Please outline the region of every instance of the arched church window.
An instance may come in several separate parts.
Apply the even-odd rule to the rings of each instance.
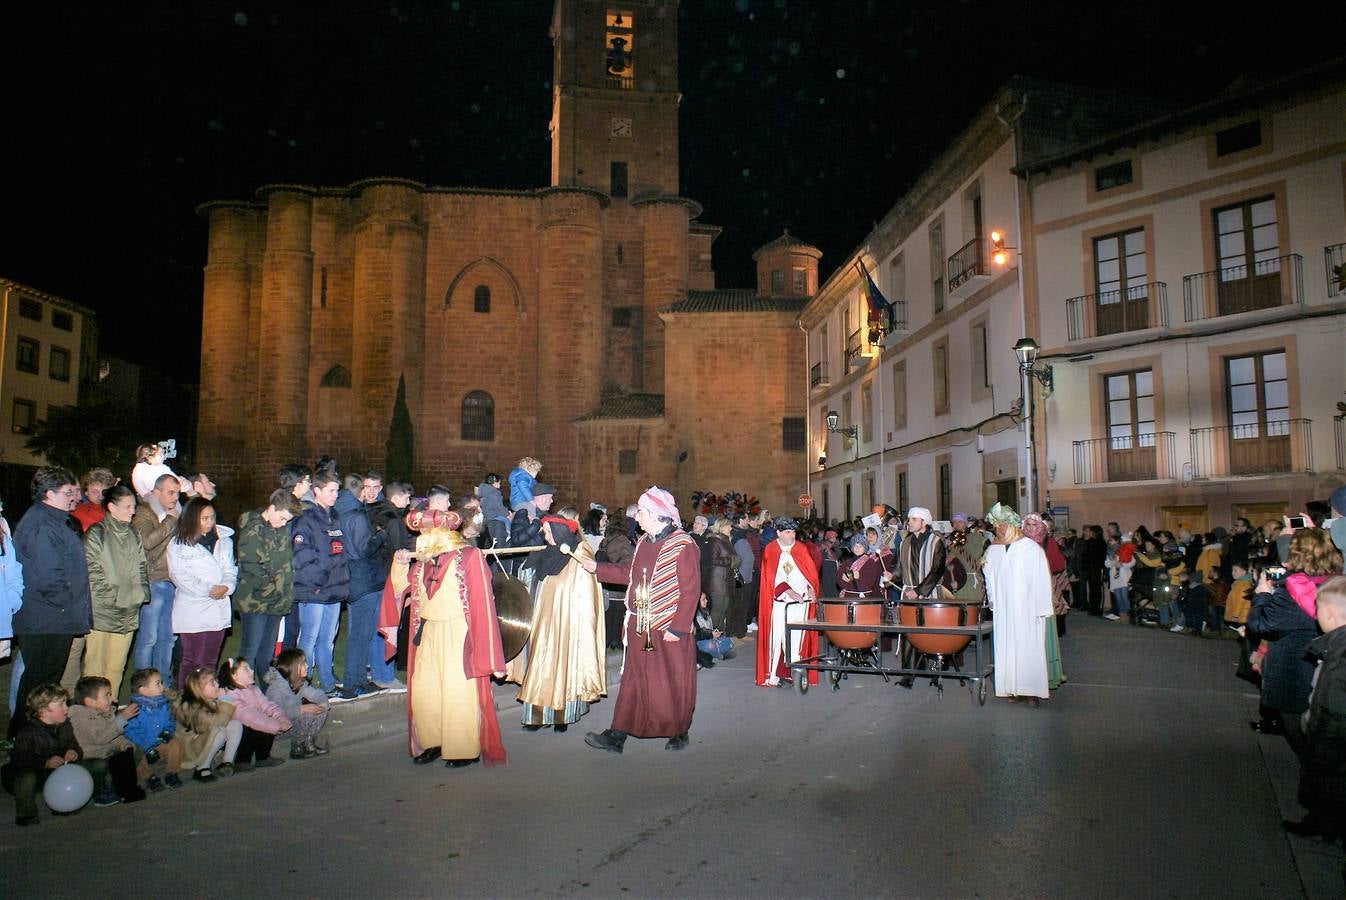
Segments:
[[[350,371],[340,364],[332,366],[322,378],[320,383],[320,387],[350,388],[352,384]]]
[[[494,441],[494,403],[492,397],[484,391],[472,391],[463,398],[461,410],[461,436],[462,440],[483,441]]]
[[[474,295],[474,311],[478,313],[490,313],[491,294],[489,286],[483,285],[479,285],[475,288]]]

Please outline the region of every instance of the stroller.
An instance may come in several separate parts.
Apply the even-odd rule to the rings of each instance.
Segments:
[[[1161,621],[1160,609],[1174,598],[1174,589],[1169,580],[1166,572],[1162,572],[1147,584],[1139,582],[1133,577],[1130,589],[1130,606],[1128,617],[1131,625],[1143,625],[1158,626]]]

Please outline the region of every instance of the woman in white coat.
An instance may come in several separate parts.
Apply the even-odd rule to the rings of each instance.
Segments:
[[[216,511],[209,500],[199,497],[189,500],[179,519],[175,533],[166,550],[170,577],[176,588],[172,618],[173,632],[179,636],[182,650],[177,682],[180,691],[191,672],[199,668],[215,669],[226,631],[231,621],[230,597],[236,586],[237,574],[231,528],[216,524]]]

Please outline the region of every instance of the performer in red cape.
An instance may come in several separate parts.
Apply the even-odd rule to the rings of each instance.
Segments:
[[[756,658],[756,681],[759,686],[778,687],[792,683],[789,661],[817,656],[817,631],[794,631],[789,647],[785,641],[785,622],[799,622],[816,618],[815,602],[819,594],[819,575],[813,556],[805,546],[796,540],[797,523],[792,519],[781,517],[773,522],[777,538],[763,547],[759,592],[758,643]],[[810,684],[817,684],[818,672],[814,670],[807,673]]]
[[[489,572],[480,550],[466,543],[458,530],[464,521],[457,511],[425,510],[411,512],[406,519],[409,529],[418,532],[414,563],[405,549],[396,552],[389,577],[392,592],[410,602],[407,691],[409,752],[415,762],[423,765],[443,756],[450,767],[467,766],[479,760],[488,766],[505,764],[506,759],[493,702],[490,676],[503,677],[505,665]],[[381,618],[387,640],[387,616],[396,612],[386,603]],[[396,625],[391,630],[395,642]]]
[[[640,738],[667,737],[666,750],[680,750],[687,747],[696,698],[694,618],[700,595],[700,550],[694,540],[682,530],[675,501],[669,493],[653,486],[640,497],[635,519],[643,533],[629,566],[582,560],[582,566],[604,583],[627,584],[624,665],[611,728],[586,735],[587,745],[620,754],[628,735]],[[647,630],[638,632],[638,611]],[[637,594],[645,610],[637,610]]]

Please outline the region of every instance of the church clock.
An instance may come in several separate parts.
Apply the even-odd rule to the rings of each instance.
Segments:
[[[611,135],[615,137],[626,137],[628,138],[632,136],[632,119],[629,117],[613,117],[611,120]]]

